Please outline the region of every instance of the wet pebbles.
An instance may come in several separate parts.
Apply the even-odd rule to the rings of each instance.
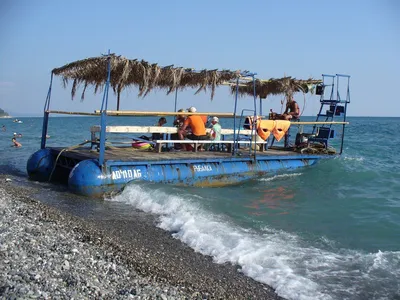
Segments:
[[[139,218],[131,221],[101,221],[85,220],[65,213],[35,200],[32,196],[35,192],[31,187],[17,187],[10,176],[0,175],[0,299],[173,299],[280,299],[271,288],[255,281],[238,272],[238,266],[214,264],[211,258],[200,255],[176,239],[172,238],[170,234]]]

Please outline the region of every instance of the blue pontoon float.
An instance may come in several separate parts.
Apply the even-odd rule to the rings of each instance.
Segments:
[[[79,194],[91,196],[100,196],[107,193],[120,191],[129,183],[139,181],[213,187],[235,183],[281,170],[287,170],[312,165],[321,159],[341,154],[343,149],[347,105],[350,101],[349,83],[350,77],[346,75],[323,75],[321,80],[297,80],[287,77],[277,80],[258,80],[253,72],[206,70],[198,71],[191,69],[163,67],[140,60],[131,60],[112,54],[108,54],[103,56],[81,60],[53,70],[51,76],[50,85],[45,103],[41,143],[41,148],[28,159],[27,171],[31,180],[58,182],[66,183],[71,191]],[[171,139],[171,135],[177,132],[176,127],[132,126],[107,126],[107,116],[132,116],[132,123],[135,116],[165,116],[188,115],[176,111],[176,103],[177,91],[186,88],[211,89],[213,97],[214,89],[220,85],[230,85],[234,96],[235,105],[233,113],[223,113],[203,112],[194,114],[233,118],[234,129],[223,129],[224,141],[182,141],[194,145],[196,150],[199,143],[211,145],[209,152],[166,151],[172,145],[183,142]],[[283,93],[288,99],[296,92],[308,93],[311,89],[321,96],[320,101],[321,107],[316,120],[311,122],[293,121],[285,132],[283,146],[276,141],[271,128],[259,132],[263,117],[261,100],[271,94]],[[67,148],[59,147],[46,147],[46,138],[50,113],[61,114],[96,115],[100,117],[100,124],[91,127],[91,139],[79,145]],[[61,76],[66,84],[69,80],[73,81],[72,94],[73,97],[79,84],[84,84],[83,94],[88,85],[94,85],[96,92],[99,87],[104,88],[101,109],[92,113],[75,113],[50,110],[51,89],[54,75]],[[138,86],[140,96],[146,95],[152,88],[166,89],[168,93],[175,92],[175,112],[144,112],[119,110],[119,100],[121,92],[126,86]],[[118,133],[131,134],[160,133],[164,138],[153,141],[155,147],[141,151],[125,145],[110,145],[109,135]],[[252,108],[237,113],[238,96],[247,96],[252,98]],[[108,99],[110,85],[117,95],[117,111],[108,110]],[[246,113],[250,114],[252,122],[250,129],[243,129]],[[345,96],[342,100],[339,90],[339,81],[346,81]],[[336,141],[338,150],[333,149],[329,141],[337,136]],[[268,124],[275,126],[275,120],[266,120]],[[257,108],[258,97],[260,101]]]

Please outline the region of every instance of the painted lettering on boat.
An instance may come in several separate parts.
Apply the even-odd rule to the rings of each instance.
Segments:
[[[112,178],[113,180],[118,179],[122,179],[120,178],[127,179],[135,179],[143,177],[140,169],[135,169],[131,170],[129,169],[127,170],[118,170],[112,171]]]
[[[193,165],[194,172],[195,171],[197,172],[212,171],[212,167],[209,165]]]

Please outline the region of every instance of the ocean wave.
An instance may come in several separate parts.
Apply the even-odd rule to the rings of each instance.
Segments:
[[[343,160],[350,161],[357,161],[361,162],[364,161],[365,158],[361,156],[350,156],[344,155],[341,157]]]
[[[283,179],[287,178],[300,176],[304,174],[302,173],[290,173],[286,174],[283,174],[275,175],[271,177],[265,178],[266,177],[258,179],[260,181],[271,181]]]
[[[229,218],[214,214],[206,210],[189,194],[180,195],[167,193],[161,188],[156,189],[146,186],[132,185],[121,194],[109,200],[127,203],[136,208],[158,215],[158,226],[163,229],[172,232],[174,237],[179,239],[198,252],[212,256],[216,263],[230,263],[240,266],[238,270],[258,281],[265,283],[273,287],[280,296],[291,299],[365,299],[365,296],[378,293],[384,298],[393,294],[393,290],[388,284],[396,284],[396,280],[400,281],[399,252],[381,252],[370,254],[348,249],[342,249],[332,241],[325,238],[321,240],[326,246],[317,247],[310,244],[297,235],[267,227],[263,228],[262,233],[235,225]]]

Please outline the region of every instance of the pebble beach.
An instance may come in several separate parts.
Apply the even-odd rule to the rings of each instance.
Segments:
[[[269,286],[257,282],[239,272],[238,267],[228,264],[220,265],[213,262],[211,258],[198,253],[174,238],[168,233],[138,218],[130,221],[90,220],[79,218],[42,203],[34,198],[35,188],[27,186],[17,186],[11,176],[0,174],[0,299],[7,299],[281,299]]]

